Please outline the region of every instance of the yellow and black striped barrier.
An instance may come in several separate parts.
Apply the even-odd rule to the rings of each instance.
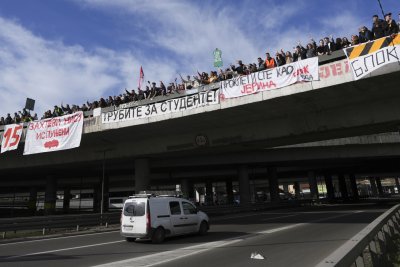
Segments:
[[[391,36],[385,37],[375,40],[372,42],[364,43],[357,46],[351,47],[346,49],[346,53],[347,55],[350,60],[358,57],[363,56],[370,54],[372,54],[377,51],[385,47],[399,45],[400,43],[400,34],[398,34],[393,37]]]

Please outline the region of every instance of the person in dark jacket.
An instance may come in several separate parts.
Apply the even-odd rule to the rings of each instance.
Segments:
[[[293,62],[299,61],[307,58],[307,52],[305,48],[299,44],[298,47],[297,45],[293,54]]]
[[[370,41],[374,40],[373,39],[372,32],[365,26],[364,26],[360,28],[359,33],[359,41],[360,43],[364,43]]]
[[[377,39],[384,37],[385,35],[386,22],[383,20],[379,19],[378,15],[374,15],[373,18],[373,22],[371,31],[372,31],[373,38],[374,40]]]
[[[325,54],[329,55],[334,51],[336,50],[335,44],[332,35],[329,39],[329,37],[325,37],[324,39],[325,47]]]
[[[399,31],[399,27],[396,23],[395,20],[392,19],[391,15],[393,14],[389,13],[385,15],[385,20],[386,24],[385,31],[385,35],[387,36],[398,33]]]

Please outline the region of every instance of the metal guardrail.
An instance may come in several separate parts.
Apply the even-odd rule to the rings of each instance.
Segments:
[[[316,267],[330,267],[369,266],[393,266],[389,258],[389,253],[396,253],[396,246],[394,242],[395,237],[399,238],[400,230],[400,203],[383,214],[344,244],[321,262]]]
[[[121,212],[114,212],[112,213],[106,213],[102,214],[98,213],[94,214],[61,215],[47,216],[26,217],[18,218],[10,218],[0,219],[0,232],[6,232],[28,230],[43,230],[43,235],[47,229],[68,228],[76,228],[78,231],[80,226],[90,226],[115,224],[119,223],[120,217]]]

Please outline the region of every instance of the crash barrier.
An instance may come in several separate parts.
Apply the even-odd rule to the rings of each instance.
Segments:
[[[397,247],[395,242],[400,239],[400,203],[383,214],[366,227],[317,265],[317,267],[344,267],[355,266],[359,267],[364,266],[395,266],[391,262],[391,255],[398,255]]]
[[[2,233],[4,239],[6,232],[11,232],[33,230],[42,230],[43,235],[51,229],[71,228],[75,229],[79,232],[80,227],[87,226],[106,226],[106,227],[110,224],[119,224],[121,212],[112,212],[114,213],[92,214],[61,215],[47,216],[24,217],[20,218],[10,218],[0,219],[0,233]]]

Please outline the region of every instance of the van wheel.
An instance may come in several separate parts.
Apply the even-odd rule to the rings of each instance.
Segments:
[[[163,228],[159,227],[160,228],[157,228],[153,234],[151,239],[153,243],[158,244],[163,242],[165,238],[165,232]]]
[[[208,230],[209,229],[208,224],[206,221],[202,221],[199,228],[199,235],[206,235],[206,234]]]
[[[127,237],[124,239],[128,242],[133,242],[137,239],[132,237],[131,237]]]

